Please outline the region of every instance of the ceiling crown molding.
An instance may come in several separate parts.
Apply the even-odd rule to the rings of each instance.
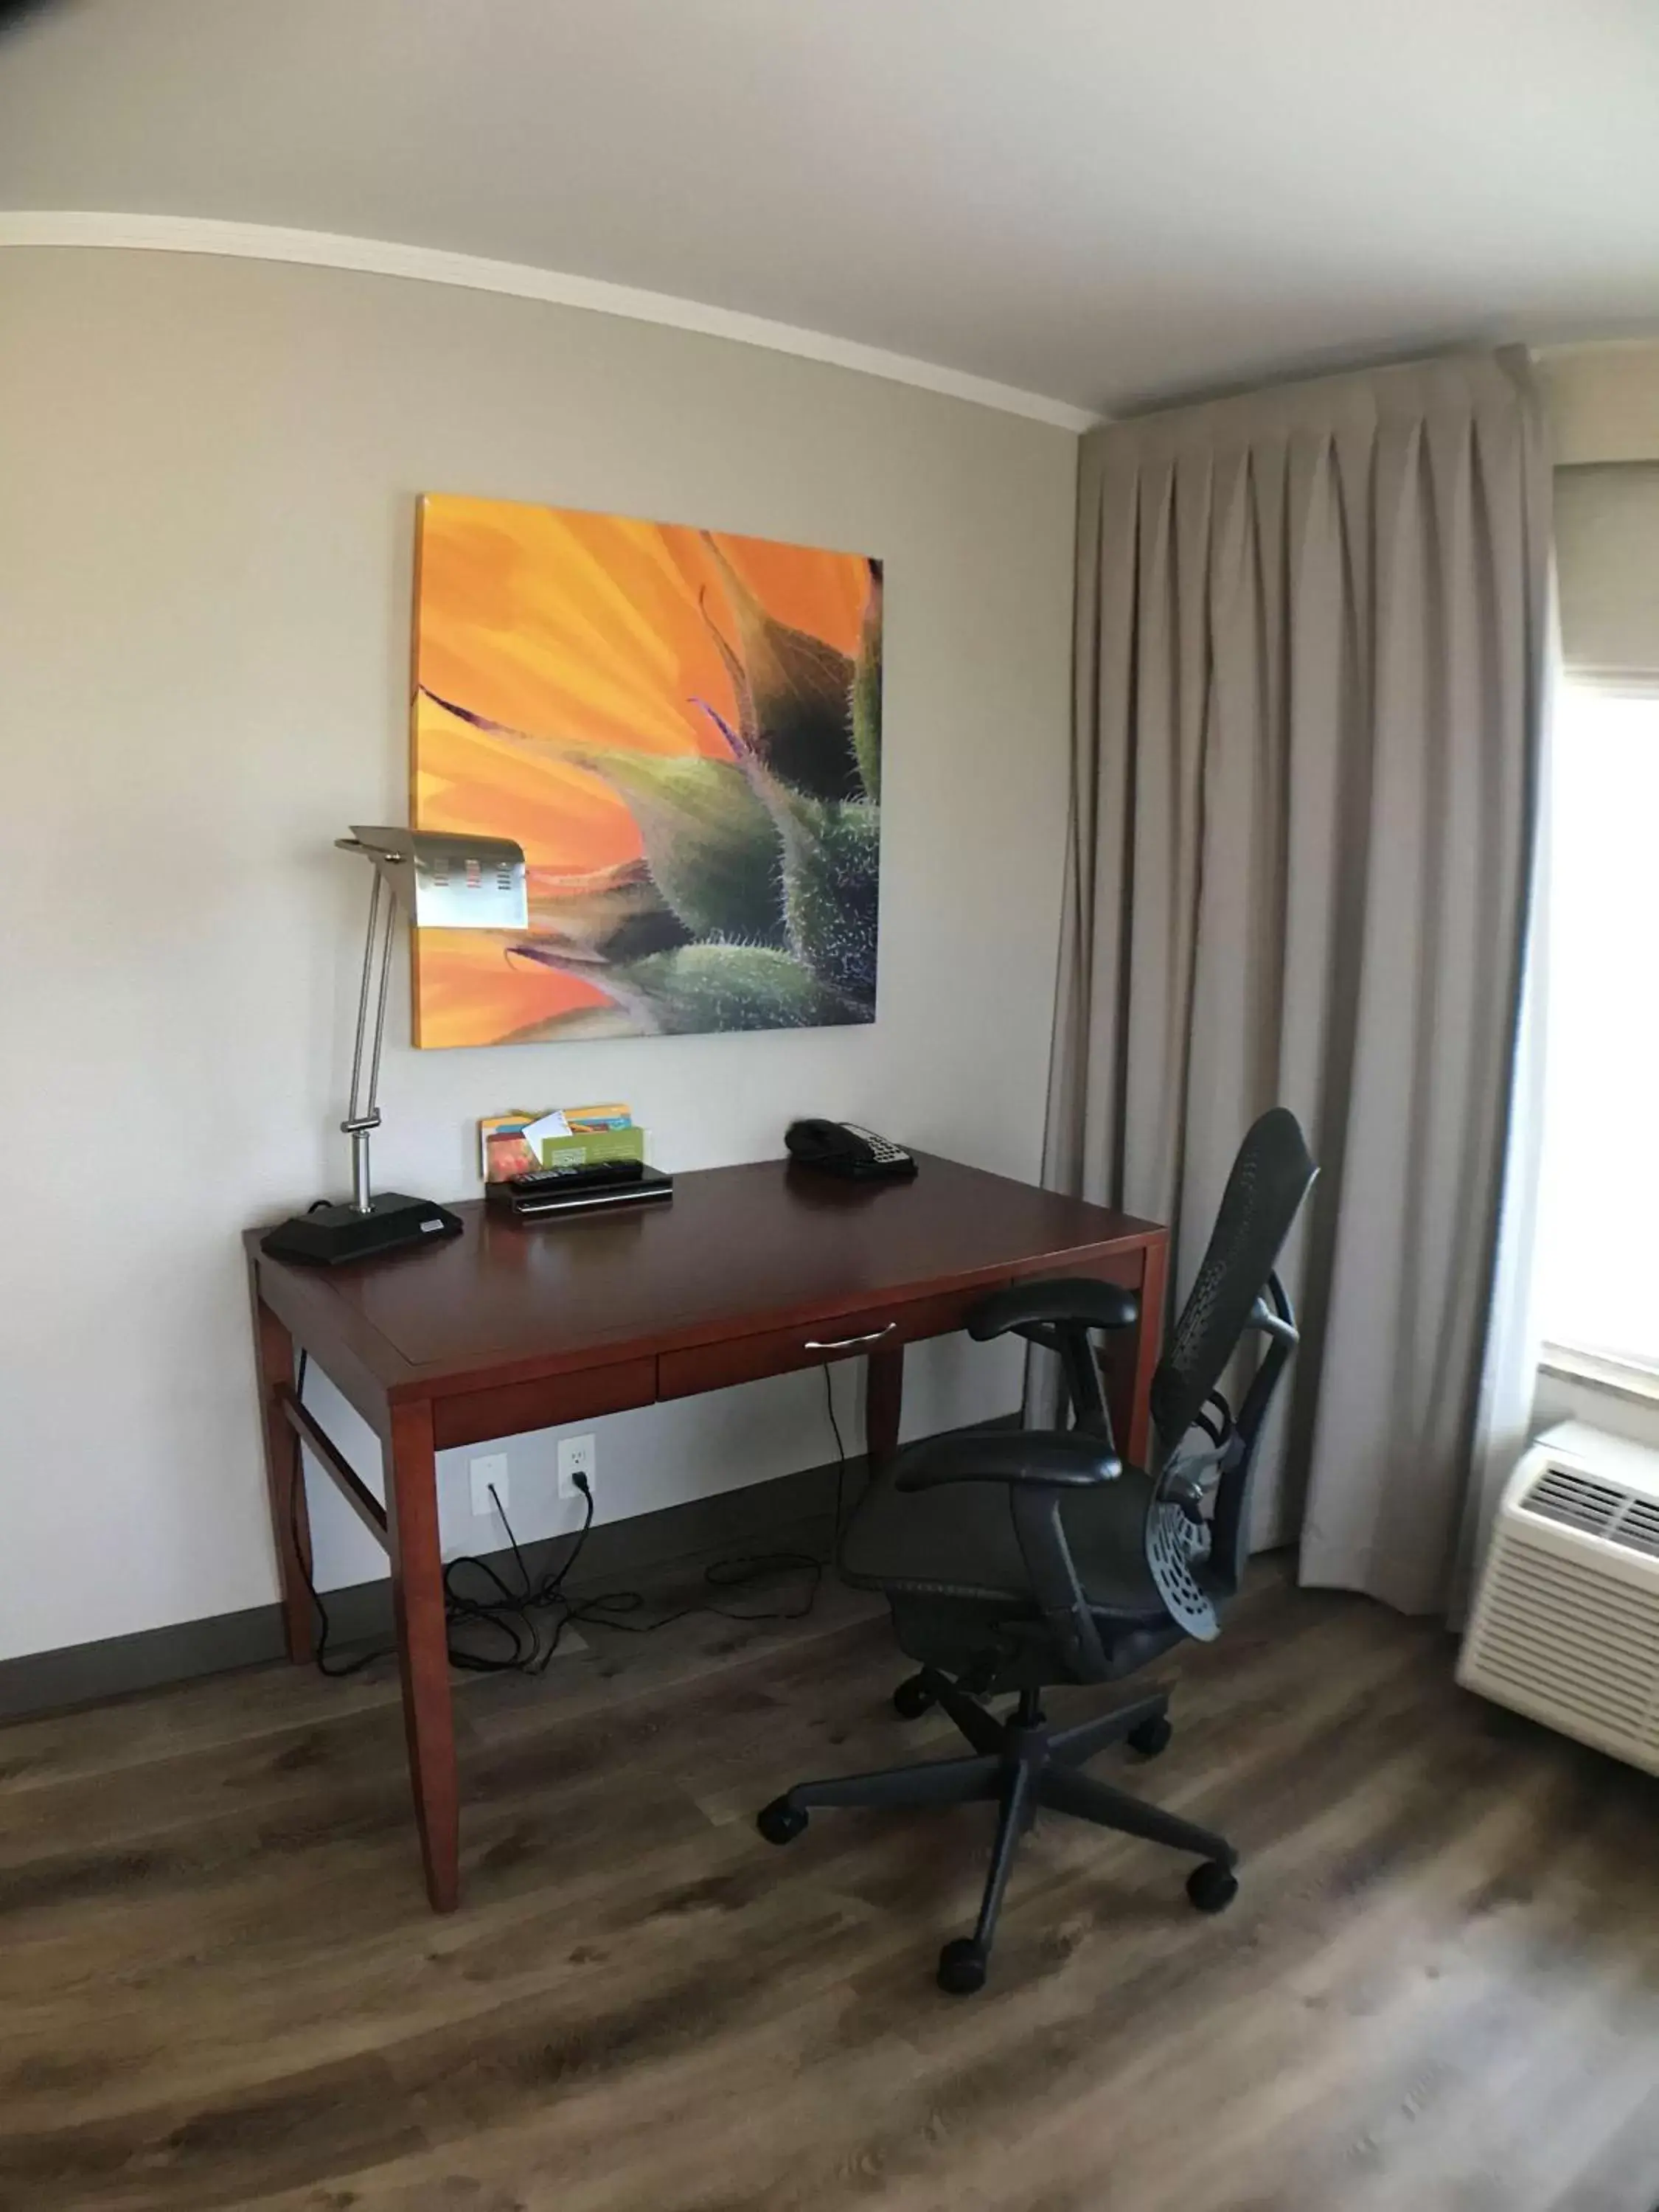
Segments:
[[[70,210],[0,212],[0,247],[96,247],[204,254],[330,268],[425,282],[534,300],[711,336],[863,373],[1081,434],[1096,426],[1098,416],[1057,399],[842,337],[642,289],[455,252],[301,229],[191,216]]]

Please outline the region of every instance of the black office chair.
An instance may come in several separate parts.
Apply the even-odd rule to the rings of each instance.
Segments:
[[[982,1341],[1012,1331],[1058,1354],[1073,1422],[1060,1431],[990,1430],[949,1436],[907,1452],[875,1478],[848,1526],[840,1557],[844,1579],[888,1596],[900,1646],[922,1667],[895,1692],[894,1705],[908,1718],[939,1705],[972,1747],[972,1756],[797,1784],[758,1814],[760,1833],[780,1845],[800,1834],[814,1806],[903,1808],[996,1801],[1000,1824],[975,1932],[943,1947],[938,1980],[955,1995],[980,1989],[1018,1838],[1043,1806],[1199,1856],[1187,1892],[1200,1911],[1221,1911],[1236,1897],[1237,1852],[1222,1838],[1081,1771],[1085,1760],[1119,1741],[1151,1757],[1170,1741],[1169,1689],[1158,1688],[1075,1728],[1051,1730],[1040,1708],[1045,1685],[1117,1681],[1189,1638],[1212,1638],[1243,1572],[1255,1452],[1274,1389],[1297,1340],[1289,1299],[1273,1270],[1316,1170],[1292,1114],[1275,1108],[1252,1127],[1234,1164],[1207,1250],[1150,1389],[1155,1446],[1148,1472],[1122,1466],[1116,1454],[1091,1332],[1128,1327],[1137,1316],[1133,1297],[1113,1285],[1077,1278],[1016,1285],[984,1299],[967,1326]],[[1236,1418],[1218,1384],[1247,1334],[1265,1339]],[[1012,1691],[1018,1702],[1008,1719],[997,1719],[982,1700]]]

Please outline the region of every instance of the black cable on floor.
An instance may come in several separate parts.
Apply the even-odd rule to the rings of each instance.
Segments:
[[[586,1619],[640,1634],[650,1633],[696,1613],[740,1622],[784,1622],[806,1618],[813,1609],[826,1568],[833,1565],[839,1545],[847,1468],[845,1449],[834,1404],[830,1367],[827,1364],[823,1369],[828,1413],[836,1447],[836,1504],[829,1552],[824,1559],[799,1550],[738,1555],[714,1561],[704,1571],[704,1583],[716,1590],[740,1589],[787,1573],[804,1573],[808,1578],[803,1600],[799,1605],[763,1611],[734,1611],[703,1601],[689,1603],[647,1623],[635,1623],[624,1616],[643,1609],[648,1601],[642,1593],[629,1589],[599,1595],[574,1608],[572,1618]]]
[[[824,1572],[837,1555],[843,1511],[847,1457],[834,1402],[830,1368],[823,1367],[827,1410],[837,1453],[833,1525],[826,1558],[799,1550],[737,1555],[715,1560],[704,1571],[704,1583],[714,1592],[739,1591],[793,1573],[806,1577],[802,1601],[793,1606],[739,1611],[700,1600],[642,1622],[629,1617],[647,1608],[647,1596],[637,1589],[620,1589],[574,1603],[563,1589],[593,1523],[595,1503],[586,1477],[575,1478],[585,1503],[584,1520],[561,1566],[535,1582],[493,1484],[489,1493],[507,1534],[521,1587],[515,1590],[488,1559],[465,1554],[446,1563],[443,1571],[447,1624],[501,1640],[494,1653],[449,1641],[450,1664],[470,1672],[540,1674],[551,1661],[568,1626],[582,1620],[634,1634],[648,1634],[697,1613],[744,1624],[778,1623],[805,1619],[813,1611]],[[289,1503],[294,1550],[319,1626],[314,1662],[329,1679],[349,1677],[387,1654],[391,1648],[369,1650],[346,1662],[329,1658],[331,1624],[301,1537],[300,1505],[304,1477],[301,1443],[296,1432]],[[296,1374],[295,1395],[302,1403],[309,1354],[301,1350]],[[483,1579],[484,1594],[470,1593],[461,1586],[463,1576]],[[552,1614],[545,1628],[534,1616]]]

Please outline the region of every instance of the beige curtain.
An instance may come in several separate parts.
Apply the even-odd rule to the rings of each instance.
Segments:
[[[1511,1078],[1536,773],[1549,538],[1549,483],[1536,397],[1523,356],[1462,356],[1245,396],[1106,428],[1086,441],[1080,490],[1074,811],[1046,1159],[1052,1183],[1172,1224],[1176,1294],[1190,1281],[1242,1132],[1267,1104],[1284,1102],[1300,1115],[1323,1175],[1287,1263],[1305,1331],[1292,1390],[1261,1470],[1257,1543],[1300,1535],[1305,1579],[1364,1589],[1411,1611],[1446,1603],[1474,1449]]]

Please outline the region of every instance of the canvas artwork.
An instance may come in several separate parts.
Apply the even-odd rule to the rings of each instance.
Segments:
[[[415,933],[415,1037],[423,1047],[861,1024],[874,1019],[877,978],[883,612],[882,564],[865,556],[623,517],[465,497],[428,495],[420,502],[416,576],[412,805],[416,826],[513,837],[526,852],[529,926],[521,935],[428,930]]]

